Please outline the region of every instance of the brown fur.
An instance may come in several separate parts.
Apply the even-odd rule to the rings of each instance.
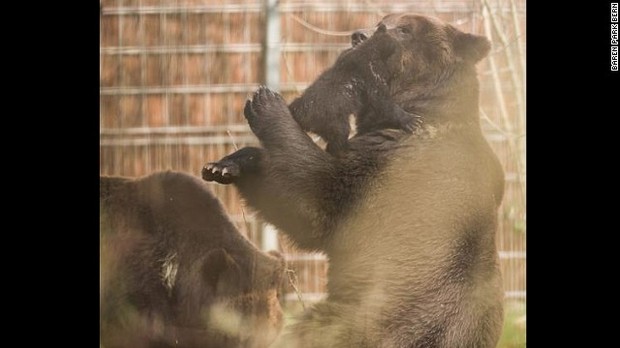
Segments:
[[[284,260],[277,253],[267,254],[260,251],[242,236],[227,217],[220,203],[199,179],[182,173],[163,172],[140,178],[100,177],[101,230],[101,347],[162,347],[265,348],[274,340],[281,328],[282,316],[277,294],[284,270]]]
[[[419,117],[406,112],[392,101],[387,84],[391,76],[389,68],[385,61],[396,49],[398,42],[386,32],[386,26],[380,26],[370,38],[361,44],[357,44],[352,40],[353,47],[342,53],[333,66],[324,72],[297,98],[289,106],[293,117],[304,130],[318,134],[327,142],[326,151],[334,155],[339,155],[347,149],[350,130],[349,117],[353,113],[356,117],[356,134],[364,134],[381,129],[392,128],[412,132],[420,123]]]
[[[390,81],[391,96],[405,111],[423,116],[423,126],[412,135],[396,130],[382,130],[352,137],[346,156],[336,160],[317,147],[296,123],[281,96],[262,87],[246,105],[245,116],[264,148],[244,148],[203,169],[204,180],[235,184],[248,203],[301,247],[325,252],[329,258],[328,299],[315,307],[281,337],[276,347],[423,348],[495,347],[499,338],[503,320],[501,279],[495,241],[497,209],[503,197],[504,179],[502,167],[481,132],[478,111],[478,85],[475,64],[489,53],[490,45],[486,38],[465,33],[435,18],[413,14],[392,14],[380,21],[400,44],[387,62],[395,74]],[[221,175],[224,168],[231,174]]]

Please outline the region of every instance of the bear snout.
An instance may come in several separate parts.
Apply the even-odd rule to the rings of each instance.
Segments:
[[[368,34],[367,30],[356,30],[351,36],[351,43],[353,47],[354,47],[362,42],[367,39],[369,35]]]

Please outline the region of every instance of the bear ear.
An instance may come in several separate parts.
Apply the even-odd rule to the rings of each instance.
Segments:
[[[203,268],[204,276],[207,283],[216,294],[225,293],[230,294],[239,288],[239,278],[241,274],[240,266],[238,264],[232,256],[222,248],[218,248],[210,251],[207,255],[204,261]]]
[[[486,37],[462,32],[458,32],[454,40],[454,47],[456,54],[466,60],[475,64],[482,59],[487,56],[491,48],[491,43]]]

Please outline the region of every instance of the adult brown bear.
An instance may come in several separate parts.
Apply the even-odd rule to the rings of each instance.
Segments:
[[[171,172],[160,172],[142,178],[100,177],[101,232],[101,347],[159,347],[266,348],[278,335],[282,326],[282,313],[277,296],[285,265],[283,258],[278,254],[267,254],[260,251],[243,237],[228,218],[219,202],[200,179],[183,173]]]
[[[379,130],[350,138],[347,153],[341,158],[334,158],[315,145],[294,120],[282,96],[261,87],[246,104],[245,117],[264,148],[244,148],[203,169],[204,180],[235,184],[248,203],[301,247],[325,252],[329,258],[328,299],[316,306],[289,330],[289,334],[282,338],[284,347],[495,347],[500,335],[503,319],[501,283],[495,239],[497,211],[504,193],[504,177],[501,165],[482,134],[479,122],[479,85],[474,65],[488,54],[491,45],[486,38],[463,32],[436,18],[413,14],[391,14],[380,21],[401,45],[387,60],[393,75],[389,85],[393,100],[408,112],[423,116],[423,126],[411,135],[401,130]],[[354,41],[363,36],[356,32]]]

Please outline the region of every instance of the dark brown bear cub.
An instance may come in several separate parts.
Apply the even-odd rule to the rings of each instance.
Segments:
[[[282,313],[277,296],[285,265],[283,258],[278,254],[263,253],[242,236],[229,219],[220,203],[199,179],[186,174],[173,172],[160,172],[142,178],[100,177],[101,235],[101,337],[101,347],[147,348],[151,347],[252,348],[266,348],[277,337],[282,325]]]
[[[259,89],[245,107],[246,119],[263,148],[244,148],[203,169],[203,179],[234,184],[250,206],[302,248],[323,251],[329,259],[327,297],[287,330],[275,347],[298,348],[452,348],[495,347],[500,336],[503,318],[503,295],[496,242],[497,213],[504,193],[504,174],[500,164],[481,131],[479,116],[479,86],[475,65],[489,53],[491,43],[482,36],[466,33],[434,17],[407,13],[387,15],[378,23],[386,26],[388,35],[399,43],[386,61],[388,69],[394,73],[388,83],[393,101],[408,112],[423,116],[423,125],[413,135],[398,129],[383,129],[351,137],[345,155],[338,159],[319,148],[298,125],[283,97],[265,88]]]
[[[331,68],[322,73],[304,92],[289,105],[292,115],[304,130],[312,132],[322,137],[327,143],[326,151],[334,155],[340,154],[347,149],[347,143],[350,132],[349,116],[353,113],[356,117],[356,134],[363,134],[376,130],[388,128],[402,129],[411,132],[419,125],[420,120],[419,116],[406,112],[392,101],[388,85],[391,75],[386,59],[396,50],[398,42],[388,35],[385,26],[380,26],[371,38],[343,52]]]

